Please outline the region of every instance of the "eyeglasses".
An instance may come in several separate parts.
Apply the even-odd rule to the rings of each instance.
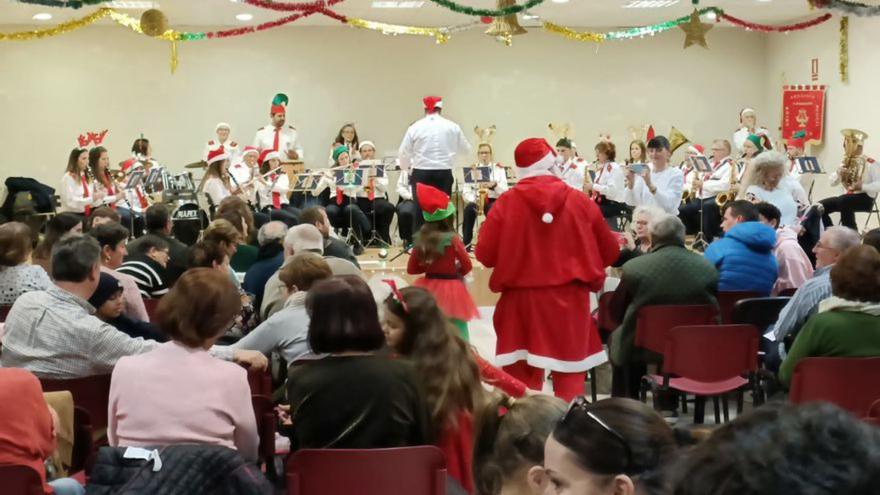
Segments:
[[[626,463],[623,472],[628,475],[633,465],[632,458],[632,451],[630,445],[621,434],[611,427],[594,413],[587,408],[592,404],[584,397],[580,396],[574,398],[565,414],[561,419],[560,424],[564,424],[568,422],[575,411],[583,412],[589,418],[600,426],[607,432],[618,440],[624,449],[626,457]]]

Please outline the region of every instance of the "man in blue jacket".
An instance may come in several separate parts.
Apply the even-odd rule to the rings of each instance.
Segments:
[[[719,274],[718,291],[753,291],[765,296],[769,295],[777,278],[778,267],[773,251],[776,240],[775,231],[770,227],[760,223],[756,207],[750,202],[743,200],[737,200],[728,204],[724,211],[722,225],[724,236],[711,244],[705,252],[705,257],[717,267]]]

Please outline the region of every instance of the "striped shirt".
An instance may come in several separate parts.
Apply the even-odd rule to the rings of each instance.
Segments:
[[[826,266],[816,270],[812,278],[806,281],[795,293],[780,313],[778,320],[768,331],[773,331],[775,335],[775,340],[781,344],[786,335],[797,330],[806,323],[809,317],[817,312],[819,303],[832,296],[830,276],[831,266]]]
[[[157,262],[146,256],[138,256],[124,262],[116,271],[131,276],[134,280],[143,298],[159,298],[166,294],[169,290],[164,280],[168,277],[165,269]]]

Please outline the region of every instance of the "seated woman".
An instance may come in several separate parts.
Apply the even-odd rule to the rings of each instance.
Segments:
[[[833,266],[830,273],[832,297],[819,303],[818,312],[809,318],[798,334],[779,371],[780,382],[788,386],[794,370],[800,360],[809,357],[869,357],[880,356],[880,254],[873,247],[861,245],[846,250]]]
[[[617,230],[617,218],[622,215],[626,215],[629,210],[624,200],[624,174],[623,167],[616,163],[616,149],[614,143],[609,138],[605,138],[594,146],[596,156],[597,170],[595,178],[589,183],[585,185],[585,192],[590,195],[597,203],[606,221],[613,230]]]
[[[308,341],[309,316],[305,306],[307,292],[316,282],[330,278],[332,273],[328,264],[319,254],[307,252],[297,254],[279,270],[278,274],[287,294],[283,309],[275,313],[240,340],[231,346],[232,348],[256,350],[268,355],[277,351],[288,365],[299,359],[312,354]]]
[[[102,206],[94,209],[85,221],[84,232],[89,232],[94,228],[104,223],[117,223],[121,224],[122,218],[120,214],[114,209],[108,206]]]
[[[123,287],[117,279],[106,273],[101,273],[98,285],[93,294],[88,301],[95,309],[95,316],[133,338],[142,337],[140,338],[155,340],[159,342],[165,342],[169,339],[163,334],[152,323],[134,320],[122,314],[123,306]]]
[[[48,221],[43,239],[34,250],[32,257],[33,263],[43,268],[47,274],[51,272],[51,252],[55,243],[67,234],[81,234],[83,231],[83,225],[82,218],[72,213],[59,213]]]
[[[775,296],[786,290],[798,288],[813,276],[813,264],[798,242],[797,235],[793,229],[780,227],[781,214],[778,208],[772,204],[765,202],[761,202],[756,204],[760,222],[776,230],[776,244],[774,250],[778,268],[778,277],[771,294]]]
[[[143,298],[159,298],[165,295],[169,290],[167,282],[168,277],[169,245],[162,239],[155,236],[149,236],[141,240],[137,245],[139,252],[132,253],[116,271],[131,276],[135,281]]]
[[[394,206],[388,201],[387,196],[388,179],[387,172],[381,177],[370,176],[373,170],[365,162],[376,160],[376,148],[372,141],[363,141],[360,145],[360,162],[357,162],[364,175],[364,187],[357,190],[357,198],[356,203],[358,207],[364,214],[383,242],[390,246],[391,242],[390,233],[390,226],[392,222],[395,210]]]
[[[576,397],[547,440],[544,453],[544,468],[554,494],[589,494],[626,495],[663,493],[663,465],[670,461],[677,445],[672,428],[650,406],[638,401],[622,398],[610,398],[591,404],[583,397]]]
[[[289,179],[286,173],[280,169],[281,161],[281,154],[273,150],[264,150],[259,156],[260,174],[256,177],[257,201],[261,212],[268,216],[269,220],[281,220],[290,227],[299,224],[300,210],[292,206],[289,201],[290,189]]]
[[[259,248],[251,243],[255,236],[255,222],[252,212],[243,199],[236,196],[231,196],[224,199],[219,205],[214,215],[215,221],[221,219],[226,220],[234,227],[238,234],[235,251],[231,254],[230,263],[236,272],[245,272],[256,262],[259,252]],[[227,239],[231,242],[231,233],[226,233]]]
[[[76,148],[71,151],[65,173],[62,177],[59,192],[61,205],[58,211],[72,213],[78,215],[81,220],[90,213],[92,208],[101,205],[106,193],[96,190],[88,174],[89,153],[87,149]]]
[[[488,217],[490,209],[500,195],[508,190],[506,171],[505,167],[499,163],[493,161],[493,150],[491,144],[484,142],[479,144],[477,152],[478,162],[473,164],[471,168],[482,167],[489,167],[491,171],[490,176],[490,181],[486,183],[465,182],[462,187],[462,197],[465,203],[463,215],[462,236],[465,245],[471,247],[479,208],[477,204],[478,199],[484,201],[483,214]],[[483,188],[486,195],[481,197],[480,192]],[[470,172],[466,169],[465,174]]]
[[[26,224],[18,222],[8,222],[0,226],[0,305],[12,305],[19,296],[27,291],[44,290],[51,286],[52,282],[46,271],[38,265],[32,265],[28,263],[32,249],[32,237],[31,230]]]
[[[347,186],[343,184],[336,184],[329,190],[330,204],[325,207],[329,219],[333,227],[347,233],[349,228],[354,229],[354,235],[357,242],[361,244],[365,241],[371,229],[371,223],[365,212],[358,204],[358,198],[361,194],[367,199],[363,190],[365,184]],[[347,150],[344,146],[338,146],[334,152],[334,157],[338,167],[352,173],[358,168],[357,163],[352,161]]]
[[[120,358],[113,371],[110,391],[107,435],[110,446],[150,447],[187,443],[218,445],[235,449],[249,462],[257,459],[259,440],[246,370],[238,365],[215,358],[207,350],[226,332],[241,309],[238,293],[226,275],[216,270],[199,268],[186,271],[158,307],[158,325],[172,340],[147,353]]]
[[[659,218],[664,214],[664,211],[657,207],[651,206],[636,207],[633,213],[633,222],[634,228],[633,233],[627,232],[623,233],[626,244],[622,246],[619,258],[612,266],[617,267],[623,266],[627,261],[649,252],[651,248],[650,229],[650,224],[654,219]]]
[[[375,355],[385,342],[373,296],[366,282],[355,276],[340,276],[318,282],[308,292],[306,306],[310,316],[308,342],[313,352],[330,355],[319,360],[304,362],[290,368],[287,388],[292,420],[292,442],[295,448],[377,448],[431,444],[431,428],[428,410],[415,367],[409,362]]]
[[[237,251],[243,247],[250,248],[255,248],[242,242],[243,236],[241,232],[233,226],[231,222],[222,218],[218,218],[212,222],[204,232],[200,244],[205,243],[211,245],[210,250],[206,253],[199,266],[225,268],[228,276],[240,294],[242,310],[240,319],[231,331],[230,337],[238,338],[257,326],[257,314],[253,307],[252,298],[242,290],[240,281],[234,268],[231,264]],[[222,260],[214,253],[215,247],[219,247],[226,255]],[[255,254],[251,259],[257,258]]]
[[[549,481],[544,473],[544,444],[565,411],[567,406],[561,399],[546,395],[535,395],[517,399],[501,395],[488,403],[478,415],[473,459],[475,492],[481,495],[524,494],[531,493],[544,494]]]
[[[94,188],[96,192],[103,193],[105,197],[99,202],[113,209],[120,215],[120,224],[130,230],[132,237],[137,237],[143,233],[144,227],[144,219],[142,215],[133,211],[133,205],[129,204],[126,194],[121,185],[115,181],[108,170],[110,162],[108,151],[103,146],[97,146],[88,151],[88,163],[91,174],[94,179]]]
[[[124,314],[133,319],[141,321],[150,321],[137,282],[132,276],[117,271],[127,254],[126,244],[129,235],[127,230],[117,223],[105,223],[93,229],[88,234],[97,240],[101,248],[101,271],[110,274],[119,280],[123,286]]]

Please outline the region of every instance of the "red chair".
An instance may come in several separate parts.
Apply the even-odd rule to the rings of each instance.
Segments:
[[[725,394],[739,390],[738,413],[742,411],[742,388],[750,383],[749,377],[757,370],[758,333],[752,325],[697,325],[675,327],[669,331],[663,358],[663,375],[649,375],[650,381],[664,390],[672,390],[695,395],[695,423],[703,423],[706,396],[715,398],[715,423],[720,423],[717,398],[722,396],[724,405],[724,420],[728,422],[729,416]]]
[[[599,297],[597,305],[597,327],[603,340],[617,328],[621,322],[617,321],[610,316],[610,304],[614,294],[613,290],[610,292],[605,292]]]
[[[275,451],[276,415],[275,414],[273,404],[270,398],[264,395],[252,395],[252,405],[254,409],[258,429],[259,439],[259,459],[265,464],[268,477],[273,480],[277,479],[277,474],[274,461]]]
[[[151,322],[155,322],[157,311],[158,306],[161,299],[159,298],[144,298],[143,300],[146,311],[149,318]]]
[[[40,379],[44,392],[61,391],[70,391],[73,397],[74,405],[83,409],[89,414],[92,426],[96,429],[101,429],[107,426],[109,394],[111,375],[107,374],[64,380]]]
[[[879,400],[874,401],[869,408],[867,416],[871,418],[880,418],[880,398]]]
[[[273,394],[271,373],[267,370],[256,371],[249,368],[247,376],[252,395],[264,395],[271,399]]]
[[[12,305],[0,305],[0,322],[5,322],[11,309]]]
[[[324,450],[306,449],[295,452],[288,461],[286,472],[288,495],[407,495],[446,495],[446,464],[443,452],[434,446],[418,446],[386,449],[328,449]]]
[[[789,398],[792,403],[798,404],[816,401],[830,402],[860,417],[865,417],[880,394],[880,382],[877,378],[880,374],[880,357],[862,358],[811,357],[801,360],[796,364],[792,377]]]
[[[637,314],[635,345],[662,355],[665,350],[669,331],[676,326],[697,325],[708,325],[716,323],[717,310],[713,305],[651,305],[640,308]]]
[[[744,299],[760,298],[765,295],[754,291],[719,291],[717,295],[718,304],[720,309],[721,323],[728,324],[733,322],[733,318],[734,308],[737,302]]]
[[[44,495],[42,483],[39,474],[30,467],[21,465],[0,465],[0,486],[4,495]]]

